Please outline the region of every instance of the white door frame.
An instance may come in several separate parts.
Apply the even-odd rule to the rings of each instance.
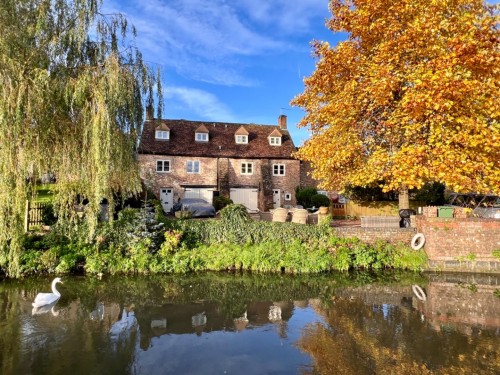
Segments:
[[[169,187],[163,187],[161,188],[160,189],[160,201],[164,211],[167,213],[169,213],[173,207],[174,203],[174,201],[173,203],[174,197],[173,188]]]
[[[281,207],[281,190],[279,189],[273,189],[273,208],[276,208]]]

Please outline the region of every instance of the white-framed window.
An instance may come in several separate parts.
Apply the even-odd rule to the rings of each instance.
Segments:
[[[285,164],[273,164],[273,175],[276,176],[285,176]]]
[[[156,130],[155,133],[155,138],[157,139],[168,140],[169,138],[169,131],[167,130]]]
[[[284,201],[291,201],[292,197],[292,194],[288,192],[286,192],[285,195],[284,199],[286,200]]]
[[[235,138],[237,144],[247,144],[248,142],[248,135],[236,135]]]
[[[253,163],[249,162],[242,162],[241,165],[241,175],[252,175],[253,173]]]
[[[186,161],[186,172],[190,174],[199,174],[200,172],[200,162],[196,160],[197,161],[193,161],[190,160]]]
[[[208,133],[195,133],[195,140],[198,142],[208,142]]]
[[[166,172],[170,172],[170,160],[157,160],[156,163],[156,171],[159,172],[165,173]]]
[[[281,145],[281,137],[269,137],[269,144],[275,146],[277,146]]]

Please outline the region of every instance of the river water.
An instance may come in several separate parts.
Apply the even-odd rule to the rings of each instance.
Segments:
[[[66,276],[58,287],[62,296],[55,305],[36,310],[30,306],[37,293],[50,291],[51,278],[30,278],[0,281],[0,374],[337,374],[500,374],[500,276],[479,275],[392,273],[351,273],[305,276],[210,273],[184,276],[90,277]]]

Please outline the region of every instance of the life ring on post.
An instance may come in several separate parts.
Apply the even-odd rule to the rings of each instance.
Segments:
[[[425,293],[421,287],[417,285],[412,285],[412,290],[416,297],[421,301],[425,302],[427,298]]]
[[[419,250],[424,246],[425,242],[425,237],[423,233],[417,233],[412,239],[411,244],[411,248],[414,250]]]

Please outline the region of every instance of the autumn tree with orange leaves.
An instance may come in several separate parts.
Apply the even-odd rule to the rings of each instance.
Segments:
[[[306,113],[299,125],[309,127],[313,135],[297,152],[297,158],[311,162],[314,177],[322,182],[323,188],[341,190],[348,186],[366,186],[378,184],[386,191],[406,192],[408,188],[420,188],[427,182],[438,181],[458,192],[487,192],[500,193],[500,26],[499,7],[488,5],[478,0],[330,0],[331,17],[326,26],[334,32],[347,32],[349,38],[333,47],[326,42],[312,42],[317,60],[316,70],[306,79],[304,92],[293,99],[292,104],[303,108]]]

